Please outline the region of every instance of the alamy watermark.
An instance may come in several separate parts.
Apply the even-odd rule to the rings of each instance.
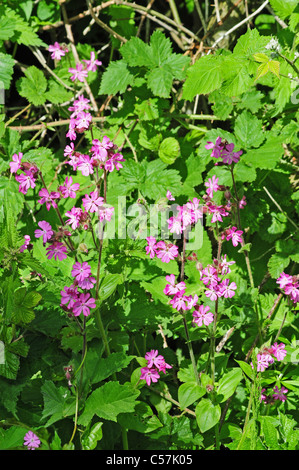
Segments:
[[[177,240],[186,239],[186,250],[197,250],[201,248],[203,243],[203,218],[198,218],[195,223],[184,224],[183,219],[181,222],[181,227],[176,230],[171,228],[169,221],[172,218],[178,218],[178,213],[181,206],[174,204],[168,205],[163,202],[149,205],[143,202],[139,202],[127,205],[126,196],[120,196],[114,209],[111,219],[100,222],[95,226],[95,234],[97,238],[112,239],[121,239],[144,240],[150,236],[160,240],[176,243]],[[192,219],[193,210],[184,205],[184,216],[188,219]],[[103,223],[106,227],[103,231]],[[196,210],[200,210],[200,207]]]
[[[0,343],[0,364],[4,364],[5,362],[5,346],[3,342],[1,340]]]
[[[4,84],[1,80],[0,83],[0,106],[4,105],[5,103],[5,91]]]

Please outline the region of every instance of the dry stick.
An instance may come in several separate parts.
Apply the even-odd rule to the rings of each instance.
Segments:
[[[72,91],[74,92],[75,91],[74,88],[66,84],[63,80],[58,77],[52,69],[48,66],[44,57],[40,50],[39,50],[36,48],[28,46],[31,51],[33,54],[35,56],[42,66],[44,68],[54,77],[56,81],[57,81],[63,86],[67,89]]]
[[[90,14],[96,23],[100,26],[107,32],[110,34],[116,39],[123,43],[127,42],[127,39],[123,37],[117,33],[108,26],[101,20],[96,16],[90,1],[87,0],[87,4]]]
[[[294,226],[296,230],[299,230],[299,227],[289,218],[288,214],[284,211],[283,210],[277,202],[273,197],[265,186],[263,188],[264,190],[267,194],[271,200],[276,206],[280,211],[283,215],[284,214],[288,221]]]
[[[147,13],[143,14],[142,15],[138,28],[136,35],[136,37],[139,37],[142,27],[144,22],[147,17],[148,13],[146,12]],[[150,1],[147,6],[147,10],[149,10],[152,6],[155,0],[150,0]]]
[[[21,132],[33,131],[37,131],[41,129],[45,129],[53,127],[68,125],[69,125],[70,121],[70,119],[64,119],[66,120],[62,120],[49,122],[24,126],[8,126],[8,128]],[[93,122],[103,122],[106,118],[104,117],[93,117]]]
[[[64,23],[67,37],[71,45],[72,53],[74,57],[76,64],[80,64],[80,59],[77,51],[74,38],[67,14],[64,2],[61,1],[60,5],[61,5],[62,14],[64,19]],[[95,113],[98,113],[98,107],[92,92],[88,83],[85,77],[84,77],[83,81],[85,86],[86,91],[89,96]]]
[[[269,2],[269,0],[266,0],[259,8],[250,15],[234,26],[228,31],[223,34],[222,36],[217,39],[211,47],[207,54],[208,56],[212,51],[224,38],[228,36],[237,29],[241,26],[246,23],[263,10]]]

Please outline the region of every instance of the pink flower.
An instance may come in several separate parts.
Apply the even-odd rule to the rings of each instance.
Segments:
[[[202,305],[198,305],[194,308],[196,308],[192,314],[194,323],[199,326],[205,325],[206,326],[213,322],[214,318],[213,312],[209,311],[211,307]]]
[[[229,267],[230,265],[235,264],[235,261],[227,261],[226,258],[227,255],[226,254],[222,256],[221,255],[220,265],[219,265],[221,269],[221,274],[224,275],[228,274],[232,271],[231,270]]]
[[[226,216],[230,215],[228,213],[222,205],[216,206],[218,205],[209,205],[208,208],[209,212],[213,214],[212,217],[211,222],[214,223],[218,221],[221,222],[223,222],[222,216]]]
[[[234,144],[232,143],[228,144],[227,144],[224,150],[222,150],[221,158],[222,158],[224,163],[231,164],[234,162],[237,163],[240,159],[241,154],[242,156],[243,151],[241,150],[237,152],[234,152]]]
[[[116,153],[112,155],[111,155],[109,159],[106,161],[105,166],[105,170],[112,172],[115,168],[118,172],[119,169],[123,168],[123,165],[119,162],[124,162],[125,160],[121,154],[120,153]]]
[[[205,295],[212,301],[216,301],[217,299],[217,298],[221,297],[222,294],[220,289],[218,285],[214,285],[210,284],[209,286],[208,284],[208,288],[205,292]]]
[[[24,439],[24,446],[27,446],[27,449],[30,450],[34,450],[39,447],[41,442],[37,435],[32,432],[33,431],[29,431],[25,434]]]
[[[10,171],[12,174],[17,172],[21,167],[21,160],[23,156],[23,155],[20,151],[18,154],[14,154],[12,157],[13,162],[10,162]]]
[[[152,368],[154,366],[158,369],[162,361],[163,362],[164,362],[164,358],[162,355],[158,355],[158,350],[151,350],[151,351],[146,353],[145,356],[146,361],[147,359],[147,366],[148,368]]]
[[[231,239],[232,241],[233,246],[237,247],[238,243],[241,243],[243,239],[242,238],[243,231],[239,230],[238,231],[236,227],[233,227],[229,229],[226,229],[226,239],[227,241]]]
[[[72,229],[74,230],[80,226],[81,218],[83,212],[81,208],[72,207],[72,209],[64,214],[69,218],[66,222],[67,225],[71,225]]]
[[[239,208],[242,209],[247,205],[246,198],[244,195],[241,200],[239,202]]]
[[[150,257],[150,258],[154,258],[156,254],[156,240],[155,238],[150,236],[151,237],[146,237],[147,243],[148,241],[148,246],[146,246],[146,253],[151,256]]]
[[[213,197],[213,193],[218,191],[220,188],[218,184],[218,182],[219,178],[216,178],[214,174],[212,177],[212,178],[213,179],[209,178],[208,182],[204,183],[207,188],[208,188],[206,192],[207,192],[208,196],[212,198]]]
[[[60,194],[57,192],[51,192],[50,194],[46,188],[42,188],[38,193],[41,198],[38,202],[41,204],[46,204],[46,207],[49,212],[50,209],[52,205],[53,208],[57,208],[56,198],[57,199],[61,198],[60,197]]]
[[[282,272],[276,281],[279,285],[281,289],[284,289],[285,286],[292,283],[293,279],[292,276],[283,272]]]
[[[33,175],[29,170],[25,170],[25,172],[19,175],[16,175],[15,177],[16,181],[20,183],[19,188],[19,192],[24,193],[22,194],[27,194],[27,192],[29,188],[33,188],[36,186],[35,181],[35,179]]]
[[[175,199],[172,195],[172,193],[168,190],[166,194],[167,199],[170,201],[174,201]]]
[[[222,297],[223,296],[226,298],[231,298],[235,295],[235,291],[237,288],[237,286],[235,282],[231,282],[233,283],[229,284],[229,279],[226,279],[222,281],[222,282],[219,286]]]
[[[177,235],[181,234],[184,230],[180,217],[171,216],[167,221],[170,233],[176,233]]]
[[[92,156],[97,159],[98,159],[102,162],[105,162],[108,156],[108,154],[109,150],[113,149],[114,145],[114,144],[107,136],[103,136],[102,142],[97,139],[92,140],[92,142],[93,146],[91,148]]]
[[[173,308],[179,311],[181,310],[185,311],[188,310],[187,299],[187,298],[185,294],[185,290],[180,290],[182,291],[177,292],[174,296],[170,301],[169,303],[171,304]]]
[[[63,288],[65,289],[60,292],[61,294],[61,304],[59,305],[64,305],[68,304],[68,308],[71,309],[76,301],[78,300],[78,289],[77,287],[72,285],[73,286],[68,287],[66,286]]]
[[[64,150],[64,157],[69,157],[73,155],[74,149],[74,143],[72,142],[71,141],[70,145],[66,145],[65,149]]]
[[[219,158],[223,149],[224,145],[222,142],[222,138],[221,137],[217,137],[215,145],[213,142],[208,141],[206,145],[205,146],[206,149],[212,149],[212,151],[211,156],[215,158]]]
[[[77,281],[82,281],[90,276],[91,272],[91,268],[87,262],[83,262],[82,265],[80,262],[76,262],[73,266],[73,268],[71,274],[72,276],[76,278]]]
[[[287,296],[288,294],[294,303],[295,303],[299,302],[299,283],[294,283],[296,284],[289,284],[285,286],[284,291]]]
[[[216,268],[213,266],[210,265],[208,266],[202,270],[201,274],[201,278],[202,282],[206,285],[210,285],[214,286],[218,284],[218,281],[220,281],[220,278],[218,277]]]
[[[88,293],[81,293],[78,298],[73,307],[73,310],[74,316],[79,316],[82,311],[84,316],[86,316],[90,315],[90,309],[96,307],[95,299],[94,298],[90,298],[90,294]]]
[[[160,377],[160,376],[157,370],[154,368],[143,367],[142,369],[141,367],[141,374],[140,378],[141,380],[145,380],[148,386],[152,383],[150,382],[156,383]]]
[[[63,185],[59,186],[59,188],[58,188],[64,198],[68,198],[68,197],[72,198],[76,198],[76,191],[78,191],[80,187],[81,186],[77,183],[74,183],[73,185],[73,181],[71,176],[69,177],[67,176]]]
[[[85,69],[84,69],[82,64],[80,63],[75,65],[77,66],[74,68],[69,68],[68,72],[72,74],[72,76],[70,77],[73,82],[76,80],[79,80],[80,82],[84,82],[84,80],[88,75],[88,71]]]
[[[275,400],[279,400],[283,402],[287,400],[287,397],[284,395],[289,391],[283,385],[279,391],[278,386],[275,386],[273,390],[275,393],[274,392],[273,397]]]
[[[263,372],[265,369],[269,367],[269,364],[273,362],[271,356],[268,354],[259,354],[261,353],[257,354],[257,371]],[[253,369],[253,365],[251,362],[252,367]]]
[[[171,260],[174,260],[178,255],[178,248],[177,246],[170,243],[167,244],[163,241],[161,241],[156,244],[156,253],[157,257],[161,259],[161,261],[167,263]]]
[[[96,279],[94,277],[90,276],[88,276],[88,277],[80,281],[76,281],[78,282],[78,287],[80,287],[82,289],[88,290],[92,289],[95,283],[96,283]]]
[[[167,284],[163,291],[166,295],[174,295],[181,291],[185,289],[186,285],[185,282],[180,282],[176,284],[175,280],[176,281],[174,273],[166,276],[166,280],[171,284]]]
[[[114,211],[114,207],[106,207],[102,206],[99,210],[98,212],[99,220],[101,221],[105,220],[110,222],[113,215]]]
[[[28,235],[24,235],[24,240],[25,240],[24,244],[20,247],[19,251],[22,253],[25,249],[27,249],[30,243],[31,237]]]
[[[50,240],[54,232],[53,231],[51,226],[48,222],[44,221],[40,221],[39,223],[38,221],[38,226],[41,228],[34,231],[35,235],[36,238],[43,237],[43,241],[44,245],[48,240]]]
[[[102,62],[96,59],[95,56],[95,52],[93,51],[91,51],[90,60],[85,60],[85,59],[82,61],[86,63],[86,70],[95,72],[96,71],[98,66],[102,65]]]
[[[57,42],[55,42],[54,45],[49,45],[48,51],[51,52],[52,52],[51,57],[54,60],[61,60],[62,57],[65,56],[66,52],[68,52],[68,49],[66,48],[62,48],[62,46]]]
[[[90,105],[88,104],[90,101],[82,95],[78,95],[78,96],[77,100],[74,100],[73,105],[67,109],[72,112],[71,118],[73,118],[78,115],[81,111],[89,110],[90,109]]]
[[[82,201],[84,207],[87,212],[93,213],[95,212],[103,205],[104,199],[103,197],[99,197],[98,192],[99,191],[95,190],[88,195],[89,194],[86,194]]]
[[[50,245],[47,249],[46,247],[47,255],[48,259],[51,259],[54,255],[54,259],[57,260],[57,258],[60,260],[67,258],[67,249],[65,245],[62,245],[64,244],[60,242],[56,242],[52,245]]]
[[[87,176],[94,173],[94,169],[93,167],[91,158],[87,155],[80,155],[80,156],[77,163],[77,168],[80,172],[81,170],[82,175]]]
[[[82,111],[78,113],[76,118],[75,119],[75,127],[78,131],[80,130],[81,131],[85,129],[88,129],[92,120],[92,117],[90,113],[86,113],[83,111]]]
[[[275,356],[278,361],[282,361],[285,357],[287,353],[285,349],[285,344],[283,343],[278,344],[276,341],[271,347],[270,349],[272,354]]]

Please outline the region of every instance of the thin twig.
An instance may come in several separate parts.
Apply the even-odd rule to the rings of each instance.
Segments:
[[[296,230],[299,230],[299,227],[289,218],[288,214],[284,211],[283,210],[277,202],[273,197],[265,186],[263,188],[264,190],[267,194],[271,200],[281,212],[282,213],[283,213],[289,222],[294,226]]]

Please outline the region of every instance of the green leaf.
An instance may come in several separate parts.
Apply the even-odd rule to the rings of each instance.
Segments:
[[[243,111],[236,119],[234,128],[235,134],[243,148],[247,149],[251,147],[259,147],[264,140],[264,134],[262,128],[262,121],[248,111]]]
[[[20,78],[17,82],[17,89],[20,95],[25,98],[31,103],[37,106],[45,103],[46,101],[45,93],[47,88],[47,81],[42,71],[34,66],[29,66],[25,71],[25,77]]]
[[[278,16],[282,19],[284,19],[291,15],[291,14],[295,8],[298,4],[298,0],[270,0],[270,4],[273,9]]]
[[[219,382],[217,390],[217,395],[219,396],[224,395],[221,399],[221,403],[227,400],[234,393],[236,388],[242,379],[243,377],[242,372],[240,368],[234,368],[222,376]]]
[[[207,94],[219,88],[223,80],[223,70],[222,72],[223,58],[220,56],[203,56],[195,62],[195,64],[190,67],[187,72],[187,78],[183,86],[183,93],[182,98],[190,101],[198,94]]]
[[[148,81],[148,86],[155,96],[158,96],[164,98],[168,98],[171,90],[173,79],[174,78],[170,68],[166,65],[165,65],[158,68],[158,67],[153,68],[150,72],[147,73],[146,77]]]
[[[1,87],[4,86],[4,89],[8,90],[10,86],[11,78],[12,80],[13,69],[15,62],[11,55],[0,52],[0,81]]]
[[[270,169],[274,169],[279,160],[283,156],[284,152],[283,145],[282,147],[283,140],[281,136],[275,137],[270,136],[267,140],[267,142],[257,149],[249,150],[247,154],[244,158],[245,162],[251,164],[255,168]]]
[[[98,441],[99,441],[103,438],[103,433],[102,428],[103,422],[99,422],[95,424],[94,424],[90,430],[89,429],[82,434],[81,442],[83,450],[92,450],[96,448]]]
[[[179,386],[178,393],[178,400],[180,404],[180,408],[183,410],[203,396],[206,392],[205,388],[199,385],[198,385],[194,382],[187,382]]]
[[[86,401],[84,410],[79,418],[78,423],[80,425],[86,425],[90,422],[94,415],[96,415],[101,418],[117,422],[117,416],[121,413],[133,412],[136,404],[136,399],[141,392],[128,385],[122,385],[117,382],[109,382],[95,390],[89,396]]]
[[[42,386],[41,390],[43,397],[44,403],[44,407],[42,415],[43,419],[50,416],[50,418],[45,425],[46,427],[68,416],[71,416],[75,414],[76,405],[75,401],[75,397],[70,395],[70,392],[64,386],[58,387],[50,380],[46,380]]]
[[[261,418],[261,425],[262,423],[261,431],[264,437],[265,443],[269,450],[279,450],[280,447],[278,441],[278,432],[276,428],[277,424],[278,424],[277,419],[271,416],[264,416],[262,417]]]
[[[114,352],[110,354],[107,358],[103,358],[99,357],[98,351],[89,350],[87,357],[85,361],[86,373],[91,383],[97,383],[106,379],[115,373],[120,371],[128,366],[134,357],[135,356],[129,356],[121,352]]]
[[[118,93],[124,93],[129,85],[134,85],[134,76],[128,68],[127,63],[123,60],[118,60],[120,61],[111,62],[104,73],[103,72],[99,93],[100,94],[116,95]]]
[[[163,162],[169,165],[174,163],[174,162],[179,155],[180,153],[180,146],[178,140],[173,137],[168,137],[163,140],[160,145],[158,153],[159,156]]]
[[[236,361],[239,365],[243,371],[249,378],[253,378],[253,370],[250,364],[247,363],[243,361],[240,361],[236,360]]]
[[[123,278],[121,274],[116,273],[114,274],[108,273],[104,278],[100,286],[99,291],[99,299],[101,302],[105,300],[112,295],[116,288],[120,283],[122,283]]]
[[[195,410],[196,416],[196,420],[200,430],[203,433],[207,431],[213,427],[219,422],[221,414],[221,410],[220,405],[213,404],[211,400],[204,397],[197,405]]]
[[[279,276],[285,269],[289,264],[290,262],[290,258],[287,254],[283,253],[274,253],[270,258],[267,265],[268,267],[269,272],[272,278],[277,279]]]
[[[27,431],[23,428],[19,426],[12,426],[5,430],[6,431],[2,430],[0,432],[0,450],[6,450],[13,449],[17,447],[20,447],[24,445],[24,437]]]

